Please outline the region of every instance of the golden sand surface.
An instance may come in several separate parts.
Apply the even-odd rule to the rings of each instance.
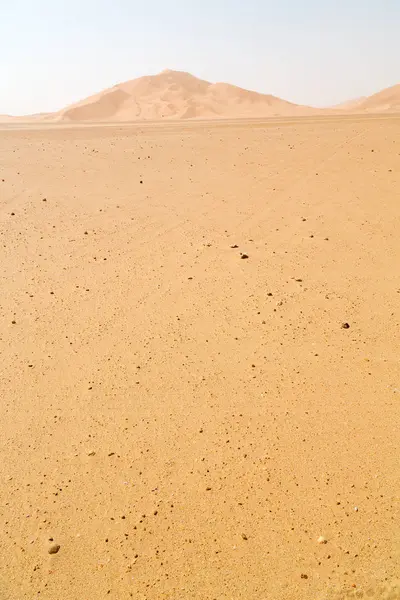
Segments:
[[[0,600],[130,600],[338,600],[346,598],[399,598],[399,474],[400,328],[400,117],[343,117],[56,128],[4,128],[0,133],[0,524]]]

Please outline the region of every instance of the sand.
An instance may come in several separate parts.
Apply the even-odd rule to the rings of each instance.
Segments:
[[[123,122],[145,120],[212,118],[232,118],[307,115],[320,112],[320,110],[298,105],[273,96],[243,89],[226,83],[212,83],[198,78],[189,73],[167,69],[156,75],[145,76],[119,84],[87,98],[54,114],[53,119],[57,121],[75,122]]]
[[[393,112],[395,113],[400,111],[400,84],[385,89],[367,98],[357,107],[357,111],[361,112],[376,113]]]
[[[108,88],[53,113],[40,113],[23,116],[0,115],[0,123],[51,124],[57,123],[70,124],[86,124],[127,123],[148,121],[233,119],[286,118],[304,116],[326,116],[349,114],[391,114],[400,112],[400,84],[390,87],[371,96],[351,100],[332,107],[321,108],[299,105],[269,94],[264,94],[248,90],[226,83],[213,83],[200,79],[189,73],[167,69],[159,73],[127,81]]]
[[[0,137],[0,274],[1,278],[0,443],[0,600],[163,599],[294,600],[360,598],[399,598],[399,471],[399,265],[400,119],[355,117],[272,121],[156,124],[147,126],[2,130]]]

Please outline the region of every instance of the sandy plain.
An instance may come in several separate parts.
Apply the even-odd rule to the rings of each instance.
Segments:
[[[0,427],[0,600],[165,599],[317,600],[351,598],[399,598],[399,488],[400,116],[122,125],[109,127],[5,128],[0,132]]]

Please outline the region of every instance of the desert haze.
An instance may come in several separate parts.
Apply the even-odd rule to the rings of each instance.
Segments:
[[[199,79],[188,73],[168,69],[156,75],[146,76],[116,85],[57,112],[19,117],[0,115],[0,122],[31,121],[78,123],[83,122],[124,122],[145,120],[239,118],[256,118],[322,115],[341,113],[367,113],[400,112],[400,85],[393,86],[370,97],[352,100],[331,108],[317,108],[295,104],[274,96],[250,91],[225,83],[212,83]]]

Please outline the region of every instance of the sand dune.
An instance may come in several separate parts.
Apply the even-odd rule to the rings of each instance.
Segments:
[[[363,96],[364,97],[361,97],[346,101],[336,105],[332,107],[332,109],[337,110],[337,109],[345,111],[349,111],[357,108],[368,98]]]
[[[379,113],[400,111],[400,85],[396,85],[367,98],[354,99],[329,108],[317,108],[295,104],[272,95],[251,91],[226,83],[211,83],[184,72],[167,70],[155,75],[145,76],[119,84],[88,97],[57,112],[14,117],[9,115],[0,115],[0,123],[27,122],[35,121],[75,123],[94,122],[118,122],[148,120],[189,119],[288,117],[293,116],[326,115],[338,113]]]
[[[11,123],[25,123],[36,122],[54,121],[55,117],[54,113],[38,113],[36,114],[27,115],[23,116],[5,115],[0,115],[0,123],[4,124]]]
[[[189,73],[167,70],[157,75],[143,77],[120,84],[66,108],[54,116],[58,119],[77,122],[84,121],[121,121],[144,120],[237,117],[262,117],[299,115],[319,112],[318,110],[294,104],[273,96],[250,91],[225,83],[212,83],[199,79]]]
[[[400,83],[391,87],[385,89],[367,98],[356,107],[357,111],[377,113],[388,112],[400,112]]]
[[[226,83],[212,83],[199,79],[188,73],[170,70],[166,70],[157,75],[141,77],[115,86],[85,99],[54,114],[52,118],[56,120],[76,122],[93,121],[116,121],[211,118],[248,118],[286,116],[305,116],[315,114],[330,114],[337,111],[350,113],[359,112],[379,113],[400,111],[400,85],[393,86],[369,97],[362,97],[345,102],[330,109],[322,109],[299,105],[287,101],[277,97],[243,89]]]

